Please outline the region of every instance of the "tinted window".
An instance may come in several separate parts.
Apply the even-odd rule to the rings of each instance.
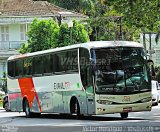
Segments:
[[[65,67],[66,71],[78,71],[78,53],[77,49],[72,51],[67,51],[67,55],[65,59],[64,64],[66,68]]]
[[[14,77],[14,73],[15,65],[14,61],[10,61],[9,63],[8,61],[8,74],[10,77]]]
[[[24,75],[32,75],[32,68],[33,64],[32,64],[33,62],[33,58],[29,57],[31,58],[25,58],[24,61],[23,65],[24,71]]]
[[[43,56],[43,61],[44,69],[44,73],[53,73],[53,66],[52,62],[53,58],[52,55],[48,55],[50,54]]]
[[[89,71],[89,60],[90,56],[89,55],[89,51],[87,49],[81,48],[80,49],[80,71],[82,83],[85,88],[86,84],[87,86],[89,82],[90,84],[90,79],[91,75],[87,75],[89,74],[88,69]]]
[[[34,57],[34,74],[42,74],[44,72],[43,67],[43,57],[41,56],[38,56]]]
[[[15,63],[15,76],[22,76],[23,74],[23,60],[16,60]]]

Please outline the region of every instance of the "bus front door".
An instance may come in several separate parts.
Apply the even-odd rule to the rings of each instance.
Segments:
[[[93,87],[94,86],[89,86],[91,87],[87,87],[86,92],[87,99],[86,97],[87,101],[87,109],[88,115],[92,115],[95,114],[95,98],[93,90],[94,92]]]

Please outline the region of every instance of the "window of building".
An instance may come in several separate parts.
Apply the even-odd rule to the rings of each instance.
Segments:
[[[26,40],[26,26],[27,25],[23,24],[21,25],[20,26],[20,39],[22,40]]]
[[[7,25],[3,26],[1,26],[1,40],[4,41],[9,41],[9,26]]]

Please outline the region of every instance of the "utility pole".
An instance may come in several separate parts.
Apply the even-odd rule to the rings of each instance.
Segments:
[[[143,33],[143,45],[145,50],[147,50],[146,47],[146,40],[145,33]]]
[[[61,13],[58,17],[57,15],[58,24],[60,27],[62,19]]]
[[[119,17],[120,27],[120,35],[119,39],[122,40],[123,36],[122,35],[122,17]]]
[[[152,49],[151,44],[151,33],[149,33],[149,49],[150,59],[152,59],[152,55],[151,50]]]

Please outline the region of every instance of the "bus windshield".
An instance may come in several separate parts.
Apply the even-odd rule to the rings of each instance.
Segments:
[[[95,75],[96,93],[111,94],[130,94],[142,92],[151,91],[149,73],[149,69],[147,65],[145,52],[143,48],[119,47],[115,47],[117,48],[112,48],[92,49],[91,51]]]

